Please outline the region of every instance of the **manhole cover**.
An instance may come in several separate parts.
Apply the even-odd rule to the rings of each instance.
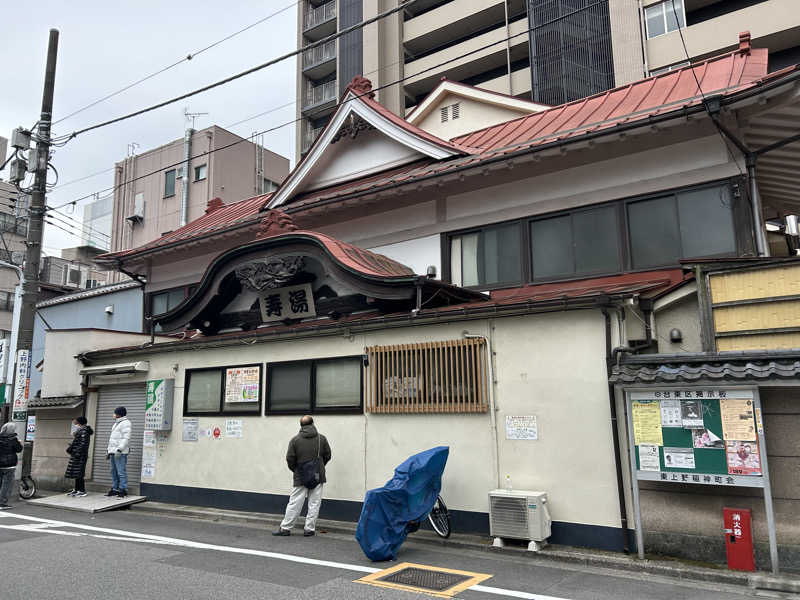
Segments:
[[[446,598],[452,597],[461,592],[490,578],[492,575],[436,567],[411,563],[402,563],[385,570],[376,572],[355,581],[361,583],[383,587],[423,593]]]
[[[412,567],[408,567],[377,579],[378,581],[406,586],[419,588],[431,591],[444,591],[472,578],[471,575],[463,575],[459,574]]]

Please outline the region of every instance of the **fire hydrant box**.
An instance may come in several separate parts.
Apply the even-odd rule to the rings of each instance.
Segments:
[[[730,570],[755,571],[754,550],[752,531],[751,510],[745,509],[723,508],[724,527],[727,561]]]

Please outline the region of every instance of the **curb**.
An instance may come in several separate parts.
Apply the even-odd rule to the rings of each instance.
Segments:
[[[566,563],[588,567],[602,568],[662,576],[686,582],[718,583],[760,590],[800,593],[800,579],[772,575],[764,572],[752,573],[730,571],[720,568],[701,567],[676,560],[640,559],[615,553],[562,546],[546,546],[543,551],[533,553],[520,546],[492,547],[489,537],[455,534],[447,539],[440,538],[431,531],[420,530],[414,534],[412,542],[434,546],[469,549],[528,558],[533,562],[548,563]],[[258,513],[151,502],[144,502],[130,507],[132,511],[168,516],[175,516],[223,522],[255,524],[277,528],[283,516],[264,513]],[[318,519],[316,528],[327,532],[349,534],[355,534],[356,523]]]

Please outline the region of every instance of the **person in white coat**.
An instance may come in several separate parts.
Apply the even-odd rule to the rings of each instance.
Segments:
[[[105,496],[127,497],[127,464],[132,426],[126,415],[127,411],[125,407],[119,407],[114,410],[115,421],[112,426],[107,449],[107,458],[110,462],[112,481],[112,488]]]

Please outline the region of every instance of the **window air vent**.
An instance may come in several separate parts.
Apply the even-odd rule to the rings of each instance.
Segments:
[[[451,119],[454,120],[459,118],[460,107],[460,103],[456,103],[452,105],[451,106]]]
[[[441,122],[443,123],[447,121],[448,119],[448,106],[447,106],[440,108],[440,112]]]

